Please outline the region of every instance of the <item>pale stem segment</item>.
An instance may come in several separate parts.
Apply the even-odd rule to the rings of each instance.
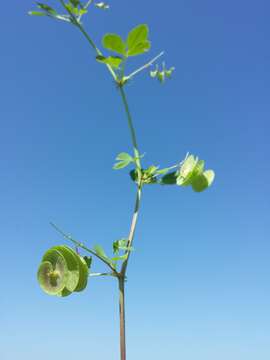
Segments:
[[[120,355],[121,360],[126,360],[126,345],[125,326],[125,279],[123,278],[119,278],[119,306],[120,326]]]
[[[123,86],[120,86],[120,91],[126,113],[129,127],[131,134],[134,152],[135,160],[136,167],[138,172],[138,182],[137,189],[135,206],[132,219],[130,230],[128,238],[127,248],[131,249],[134,238],[138,217],[140,206],[142,190],[142,179],[140,155],[137,142],[135,130],[133,124],[132,119],[127,100]],[[126,260],[123,262],[120,274],[119,281],[119,304],[120,326],[120,344],[121,360],[126,360],[126,348],[125,325],[125,283],[126,273],[128,262],[130,255],[130,250],[126,251],[127,256]]]
[[[162,52],[159,54],[147,63],[141,67],[136,70],[126,77],[126,79],[129,79],[133,77],[140,72],[146,69],[152,65],[157,59],[164,55],[164,52]]]
[[[135,232],[138,219],[139,212],[141,200],[142,192],[142,186],[138,185],[136,196],[136,199],[134,211],[130,228],[130,232],[129,233],[127,247],[128,249],[132,248]],[[132,251],[128,250],[126,252],[127,256],[126,260],[123,262],[120,274],[125,278],[128,263],[131,252]]]

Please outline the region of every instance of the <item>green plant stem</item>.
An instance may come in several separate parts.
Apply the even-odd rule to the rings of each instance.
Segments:
[[[114,276],[115,278],[115,274],[113,273],[90,273],[89,277],[93,277],[108,276]]]
[[[137,168],[139,172],[139,175],[141,175],[141,168],[140,155],[137,142],[135,130],[133,124],[131,115],[128,104],[126,95],[123,86],[120,86],[120,92],[122,100],[124,105],[125,111],[127,116],[128,124],[130,130],[132,141],[135,159],[135,163]],[[139,183],[140,181],[140,176],[139,177]]]
[[[118,279],[119,283],[119,306],[120,326],[120,351],[121,357],[120,355],[121,360],[126,360],[126,345],[125,326],[125,281],[122,277]]]
[[[163,56],[164,52],[163,51],[147,63],[138,69],[136,70],[126,77],[126,79],[129,79],[133,77],[140,72],[146,69],[152,65],[156,60],[162,56]]]
[[[136,199],[135,206],[131,223],[130,230],[128,238],[127,246],[128,248],[132,248],[135,232],[138,219],[139,211],[141,202],[142,190],[142,186],[138,185],[136,196]],[[120,274],[125,278],[129,259],[131,253],[130,249],[126,251],[127,256],[126,260],[123,262]]]

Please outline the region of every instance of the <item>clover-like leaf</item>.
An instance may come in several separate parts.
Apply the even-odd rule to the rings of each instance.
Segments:
[[[126,54],[126,46],[124,42],[120,36],[116,34],[108,33],[109,34],[105,34],[102,40],[103,47],[107,49],[117,53],[125,56]]]
[[[105,57],[101,55],[98,55],[96,58],[97,61],[104,64],[109,65],[114,68],[118,69],[123,60],[122,58],[117,56],[113,56]]]
[[[148,36],[149,30],[147,25],[145,24],[141,24],[136,27],[129,32],[127,39],[127,44],[128,50],[127,55],[130,56],[134,56],[142,54],[149,50],[151,46],[149,39],[148,41]]]
[[[121,152],[123,153],[118,154],[116,158],[117,162],[118,161],[113,167],[113,169],[118,170],[123,168],[127,166],[131,163],[134,162],[134,158],[130,155],[127,153]]]

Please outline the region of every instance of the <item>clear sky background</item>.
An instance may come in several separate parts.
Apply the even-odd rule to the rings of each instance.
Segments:
[[[164,58],[168,66],[177,67],[173,79],[162,86],[150,78],[147,72],[137,77],[126,89],[138,135],[140,150],[146,153],[145,164],[170,165],[182,160],[188,150],[206,160],[206,166],[216,170],[216,180],[212,188],[198,195],[188,188],[150,186],[145,188],[133,255],[128,270],[127,299],[127,330],[128,360],[148,359],[219,360],[270,360],[270,310],[269,178],[270,50],[269,1],[218,1],[174,0],[167,2],[110,0],[111,10],[106,12],[94,9],[84,21],[86,27],[99,45],[105,32],[117,32],[124,36],[133,27],[141,23],[149,23],[152,52],[131,61],[129,70],[135,69],[162,50],[167,51]],[[46,296],[36,282],[36,270],[43,254],[49,247],[66,242],[48,225],[51,220],[90,246],[100,242],[109,252],[112,241],[127,235],[135,193],[127,171],[111,171],[115,155],[122,151],[131,151],[129,132],[119,95],[106,69],[95,61],[93,53],[80,33],[70,25],[45,18],[29,18],[26,12],[33,7],[31,1],[15,0],[1,3],[0,39],[0,117],[1,121],[0,144],[1,237],[0,360],[67,359],[118,360],[118,303],[117,284],[110,278],[91,280],[85,292],[62,299]],[[105,269],[95,263],[94,270]]]

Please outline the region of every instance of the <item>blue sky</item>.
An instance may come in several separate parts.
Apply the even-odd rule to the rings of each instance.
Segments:
[[[216,180],[212,188],[198,195],[188,188],[148,186],[144,189],[142,209],[135,241],[135,250],[128,272],[127,297],[127,327],[128,359],[243,360],[270,359],[269,210],[269,86],[270,82],[269,17],[270,6],[268,1],[171,1],[167,4],[155,2],[112,0],[110,11],[104,12],[94,9],[85,20],[86,27],[98,44],[105,32],[116,32],[124,36],[133,27],[141,23],[149,24],[152,52],[131,61],[130,70],[135,69],[162,50],[166,51],[164,58],[167,64],[177,67],[173,78],[162,87],[145,73],[138,76],[126,89],[137,132],[140,151],[146,153],[145,164],[170,165],[182,159],[188,150],[206,160],[206,167],[216,169]],[[131,150],[128,128],[119,95],[104,67],[96,63],[93,54],[80,33],[70,26],[43,18],[30,18],[25,14],[33,7],[31,1],[15,1],[2,3],[0,68],[1,120],[0,144],[1,236],[2,294],[0,298],[0,356],[2,360],[21,360],[87,357],[96,360],[118,360],[118,320],[117,289],[113,279],[92,279],[85,293],[62,299],[47,296],[41,292],[36,280],[36,270],[43,253],[50,247],[64,242],[48,224],[51,220],[90,246],[100,242],[109,252],[111,241],[127,235],[134,198],[134,188],[125,170],[117,172],[111,170],[116,153]],[[95,264],[95,270],[102,270],[101,265]]]

